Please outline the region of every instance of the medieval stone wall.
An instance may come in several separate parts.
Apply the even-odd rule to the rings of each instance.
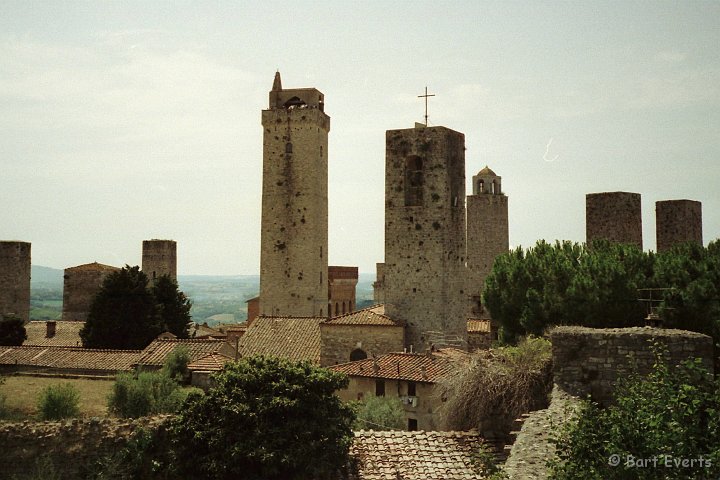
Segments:
[[[356,288],[358,281],[358,267],[332,266],[328,266],[328,317],[341,315],[352,312],[355,308],[356,304]]]
[[[642,248],[642,232],[641,197],[639,193],[617,192],[606,192],[586,194],[586,242],[589,246],[596,239],[606,239],[614,242],[632,244]]]
[[[175,281],[177,278],[177,245],[175,241],[171,240],[144,240],[142,246],[142,270],[148,277],[151,282],[163,275],[167,275]]]
[[[702,205],[700,201],[686,200],[656,201],[656,232],[657,252],[662,252],[668,250],[675,244],[686,242],[693,242],[703,246],[702,227]]]
[[[376,263],[376,279],[373,283],[373,300],[375,304],[385,304],[385,282],[384,278],[385,276],[384,271],[385,263]]]
[[[422,127],[386,131],[385,248],[385,284],[386,316],[406,322],[406,346],[422,351],[429,346],[429,332],[439,332],[444,336],[466,341],[466,317],[467,297],[464,290],[465,272],[465,180],[464,135],[444,127]]]
[[[712,370],[713,347],[712,338],[706,335],[689,331],[640,327],[620,329],[594,329],[582,327],[556,327],[550,334],[552,343],[554,382],[564,390],[573,395],[583,397],[589,394],[596,401],[603,404],[610,404],[616,380],[636,369],[639,374],[649,374],[655,359],[651,346],[657,342],[667,347],[669,363],[675,365],[689,358],[701,358],[706,367]]]
[[[404,328],[400,326],[343,325],[324,324],[320,323],[321,351],[320,366],[326,366],[349,362],[351,352],[357,349],[362,350],[369,357],[394,352],[402,352],[404,347]]]
[[[20,318],[27,323],[30,319],[30,291],[31,269],[31,243],[16,241],[0,241],[0,316],[12,314]]]
[[[313,89],[277,90],[271,93],[271,109],[262,111],[263,139],[263,172],[260,289],[260,314],[267,316],[326,316],[328,304],[328,196],[328,135],[331,119],[321,110],[322,94]],[[274,103],[287,97],[291,105],[285,106]],[[279,77],[276,83],[279,88]]]
[[[96,264],[85,265],[64,269],[64,275],[62,321],[86,321],[93,301],[100,289],[106,277],[114,271],[118,271],[119,268]]]

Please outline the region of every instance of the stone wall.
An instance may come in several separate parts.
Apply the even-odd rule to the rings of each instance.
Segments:
[[[329,300],[328,307],[328,317],[336,316],[351,312],[355,310],[356,302],[356,288],[358,281],[358,267],[336,266],[328,266],[328,296]]]
[[[11,478],[15,475],[28,475],[34,473],[37,460],[46,458],[54,465],[60,478],[81,478],[85,470],[103,456],[116,453],[123,448],[134,433],[140,429],[152,430],[162,435],[169,416],[160,416],[130,420],[101,418],[79,419],[57,422],[30,422],[14,423],[0,422],[0,444],[2,448],[2,478]]]
[[[31,269],[31,244],[26,242],[12,241],[0,241],[0,316],[14,314],[25,322],[30,321],[30,291]]]
[[[376,263],[376,279],[373,283],[373,300],[375,304],[385,304],[385,282],[384,278],[385,276],[384,271],[385,263]]]
[[[642,231],[641,198],[639,193],[617,192],[606,192],[586,194],[586,243],[590,244],[596,239],[606,239],[614,242],[632,244],[642,248]]]
[[[387,316],[407,323],[407,346],[421,352],[430,346],[429,331],[466,341],[466,323],[467,297],[464,290],[465,274],[465,151],[463,134],[443,127],[419,127],[409,129],[386,131],[385,236],[385,311]]]
[[[631,372],[635,367],[640,374],[648,373],[651,369],[655,358],[651,346],[656,342],[662,344],[668,349],[670,364],[678,364],[689,358],[701,358],[706,366],[712,370],[713,366],[713,345],[711,337],[698,333],[680,330],[660,329],[645,327],[618,329],[595,329],[580,327],[557,327],[550,332],[552,342],[554,382],[570,394],[583,397],[589,394],[596,401],[602,404],[610,404],[617,377]]]
[[[694,242],[703,246],[702,227],[702,205],[700,201],[686,200],[656,201],[656,232],[657,252],[662,252],[668,250],[675,244],[686,242]]]
[[[95,263],[64,269],[62,320],[67,321],[86,321],[92,304],[105,279],[110,273],[120,270],[119,268]]]
[[[321,351],[320,366],[326,366],[349,362],[351,352],[356,349],[362,349],[369,357],[394,352],[402,352],[404,347],[404,328],[400,326],[347,325],[337,325],[320,323]]]
[[[160,240],[154,239],[143,241],[142,248],[142,270],[147,276],[151,283],[161,276],[166,275],[175,280],[177,279],[177,245],[175,241],[171,240]]]

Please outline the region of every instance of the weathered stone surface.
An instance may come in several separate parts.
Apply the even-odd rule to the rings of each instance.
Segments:
[[[613,242],[632,244],[642,248],[642,231],[641,198],[639,193],[619,192],[606,192],[586,194],[586,242],[589,246],[596,239],[606,239]]]
[[[703,246],[702,227],[702,205],[700,201],[686,200],[656,201],[656,235],[657,251],[662,252],[668,250],[675,244],[686,242],[693,242]]]
[[[31,244],[26,242],[12,241],[0,241],[0,316],[12,314],[20,318],[25,322],[29,322],[30,302],[31,254]]]

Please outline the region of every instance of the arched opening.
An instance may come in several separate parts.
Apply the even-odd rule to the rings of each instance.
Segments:
[[[295,108],[299,107],[306,106],[306,102],[305,102],[298,97],[296,95],[284,103],[284,108],[287,108],[285,109]]]
[[[346,312],[346,304],[343,300],[342,305],[342,313],[345,314]]]
[[[336,301],[335,306],[335,316],[338,316],[339,314],[339,305]]]
[[[484,189],[485,185],[484,184],[484,180],[482,179],[481,178],[478,182],[478,193],[484,193]]]
[[[368,357],[367,356],[366,352],[361,349],[357,348],[352,351],[350,355],[350,361],[354,361],[366,359]]]
[[[493,180],[492,183],[492,194],[494,194],[498,193],[496,189],[497,189],[497,185],[495,180]]]
[[[285,146],[285,152],[286,154],[290,154],[293,153],[293,146],[291,142],[287,142]]]
[[[424,181],[423,170],[423,162],[421,158],[416,156],[411,156],[406,158],[405,167],[405,206],[421,206],[423,202],[423,185]]]

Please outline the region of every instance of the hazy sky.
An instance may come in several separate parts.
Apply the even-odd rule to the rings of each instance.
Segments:
[[[267,104],[274,73],[279,68],[285,88],[316,87],[325,94],[326,112],[332,117],[329,144],[329,261],[336,265],[358,265],[362,273],[371,273],[384,254],[384,131],[408,127],[423,119],[422,89],[430,88],[430,124],[448,127],[466,134],[466,180],[487,164],[501,176],[509,200],[511,245],[531,246],[538,238],[585,241],[585,193],[622,190],[642,193],[644,247],[655,249],[655,201],[686,198],[702,201],[705,244],[720,236],[720,2],[672,1],[487,2],[483,1],[183,2],[41,2],[2,0],[0,12],[0,239],[31,241],[33,264],[64,268],[94,261],[115,265],[140,264],[142,240],[156,238],[177,240],[179,274],[253,274],[259,271],[262,140],[260,113]]]

